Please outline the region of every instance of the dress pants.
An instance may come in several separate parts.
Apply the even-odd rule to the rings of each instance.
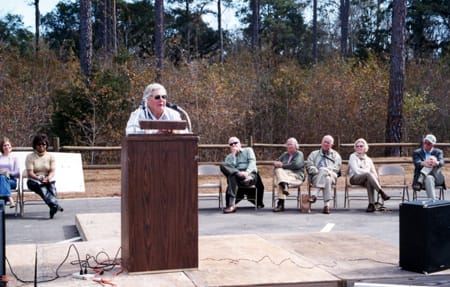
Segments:
[[[332,199],[331,193],[332,185],[332,184],[336,183],[337,178],[337,174],[334,172],[322,166],[319,170],[318,174],[314,175],[312,178],[312,182],[313,186],[318,188],[323,189],[323,200],[325,203]]]
[[[302,182],[299,178],[297,174],[290,170],[281,168],[275,168],[274,173],[275,171],[275,182],[277,185],[277,190],[278,198],[283,200],[287,198],[285,194],[283,194],[283,189],[281,185],[280,187],[280,183],[295,184],[301,184]]]
[[[370,204],[374,204],[375,202],[375,190],[379,192],[380,190],[381,192],[381,187],[377,179],[374,174],[367,172],[366,173],[353,175],[350,179],[350,184],[354,185],[358,185],[365,186],[367,189],[368,199]]]
[[[226,206],[230,206],[235,205],[236,201],[236,197],[239,186],[250,186],[256,184],[256,173],[250,173],[249,175],[252,179],[249,181],[244,181],[245,179],[238,176],[240,170],[228,164],[220,164],[220,168],[222,172],[226,177],[228,186],[226,192]]]
[[[441,171],[441,168],[430,168],[424,167],[421,171],[421,177],[424,177],[423,182],[423,186],[426,191],[427,195],[427,196],[430,200],[437,199],[435,186],[444,184],[445,179],[444,178]]]

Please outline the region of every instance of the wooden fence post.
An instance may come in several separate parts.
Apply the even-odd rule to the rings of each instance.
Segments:
[[[55,152],[59,152],[61,147],[60,144],[60,138],[58,137],[53,137],[53,148]]]

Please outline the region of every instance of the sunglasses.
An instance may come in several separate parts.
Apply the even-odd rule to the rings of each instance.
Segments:
[[[233,142],[228,145],[232,146],[238,144],[240,142]]]
[[[45,143],[39,143],[35,146],[47,146],[47,144]]]
[[[166,98],[167,100],[167,95],[156,95],[152,97],[156,100],[162,99],[161,98],[165,100]]]
[[[362,145],[356,145],[357,148],[361,148],[365,146]]]

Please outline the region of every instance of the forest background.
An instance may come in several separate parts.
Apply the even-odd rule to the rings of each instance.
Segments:
[[[43,132],[61,139],[61,145],[84,146],[117,146],[121,143],[129,114],[140,105],[143,90],[150,82],[159,81],[167,88],[170,102],[176,103],[189,113],[195,133],[199,135],[201,144],[225,143],[232,135],[262,143],[284,143],[288,137],[296,137],[300,143],[319,143],[323,135],[330,134],[340,141],[350,143],[362,136],[370,142],[385,142],[390,78],[390,56],[393,1],[380,0],[327,0],[311,3],[305,0],[214,1],[194,0],[148,1],[92,0],[60,1],[52,12],[36,17],[39,21],[35,33],[26,30],[19,15],[8,15],[0,20],[0,130],[2,135],[11,138],[15,146],[29,146],[35,132]],[[434,133],[440,142],[448,142],[450,90],[450,2],[443,0],[407,0],[406,5],[406,49],[405,90],[402,101],[402,142],[418,142],[425,133]],[[243,27],[238,31],[220,30],[220,8],[233,6]],[[92,26],[91,55],[83,37],[83,16]],[[212,29],[201,16],[209,13],[218,17],[218,29]],[[161,2],[166,5],[163,11],[164,26],[159,27],[158,12]],[[164,41],[160,47],[157,42],[158,27],[163,29]],[[217,3],[217,10],[205,9],[210,2]],[[83,65],[86,58],[91,62],[88,69]]]

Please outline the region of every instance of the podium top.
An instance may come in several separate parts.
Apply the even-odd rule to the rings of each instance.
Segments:
[[[146,130],[185,130],[187,126],[187,121],[183,120],[176,121],[168,120],[140,120],[139,123],[141,129]]]

